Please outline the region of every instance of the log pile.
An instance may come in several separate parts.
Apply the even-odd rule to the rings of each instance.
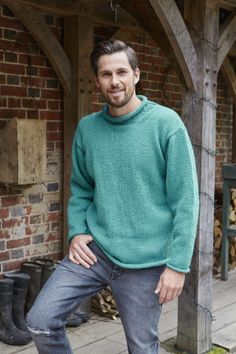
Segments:
[[[222,212],[223,214],[222,207],[221,208],[217,208],[215,211],[214,234],[214,245],[213,266],[213,270],[215,274],[220,272],[221,262],[221,255],[222,233]],[[234,226],[234,224],[236,228],[236,189],[231,189],[231,196],[230,207],[229,222],[230,226]],[[236,266],[236,237],[231,237],[230,239],[229,256],[229,268],[233,270]],[[236,235],[236,231],[235,229],[235,233]]]
[[[116,320],[117,316],[119,316],[119,314],[117,310],[116,305],[111,289],[108,287],[99,292],[99,293],[93,296],[91,300],[91,310],[96,313],[97,313],[102,316],[108,317],[114,320]]]

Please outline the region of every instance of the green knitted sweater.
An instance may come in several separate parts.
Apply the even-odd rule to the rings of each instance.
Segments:
[[[105,106],[102,112],[95,113],[83,118],[78,125],[74,139],[72,153],[71,195],[68,207],[69,242],[76,234],[91,234],[96,242],[113,262],[124,268],[146,268],[165,264],[170,268],[182,272],[188,272],[192,256],[198,216],[198,193],[197,180],[194,157],[191,144],[186,130],[181,120],[173,110],[147,100],[145,96],[137,96],[142,100],[141,105],[134,111],[124,116],[112,117],[108,112],[108,106]]]

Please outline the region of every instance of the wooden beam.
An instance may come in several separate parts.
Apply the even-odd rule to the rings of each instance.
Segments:
[[[232,163],[236,164],[236,106],[234,103],[233,108],[233,121],[232,138]]]
[[[234,103],[235,107],[236,105],[236,74],[234,69],[228,57],[226,57],[221,68],[221,70],[224,76],[224,78],[228,86],[228,88],[232,96]]]
[[[204,39],[200,40],[198,36],[193,39],[195,47],[197,51],[200,69],[199,72],[199,81],[197,95],[187,89],[183,96],[182,116],[187,126],[195,151],[199,181],[200,207],[199,219],[197,236],[194,253],[191,266],[191,273],[187,276],[183,293],[179,299],[178,312],[177,346],[186,351],[196,354],[206,353],[211,348],[212,332],[212,259],[213,247],[212,238],[213,232],[214,210],[215,168],[215,159],[216,107],[217,72],[216,70],[217,58],[216,51],[211,49],[217,46],[218,41],[219,23],[219,8],[214,0],[204,0],[191,2],[191,11],[188,11],[189,17],[185,19],[194,26],[197,32],[204,33]]]
[[[236,45],[234,44],[231,48],[228,54],[228,55],[232,57],[236,57]]]
[[[35,0],[13,0],[15,1],[10,1],[12,2],[26,5],[31,6],[41,12],[54,15],[63,16],[71,16],[79,13],[82,14],[88,10],[88,5],[86,5],[86,2],[77,0],[39,0],[41,1]]]
[[[232,10],[236,8],[236,0],[222,0],[218,1],[218,6],[219,6],[226,9]]]
[[[192,90],[196,91],[197,79],[197,67],[198,69],[197,56],[196,51],[193,44],[187,28],[182,17],[178,8],[174,0],[149,0],[165,31],[167,35],[175,53],[178,62],[181,69],[187,85]]]
[[[41,15],[30,6],[23,5],[19,2],[7,0],[3,0],[2,3],[11,9],[18,19],[21,20],[24,25],[29,31],[37,41],[51,63],[57,75],[61,82],[66,94],[70,94],[71,90],[72,70],[70,62],[63,49],[61,45],[53,33],[48,26],[43,16]]]
[[[93,80],[89,57],[93,47],[93,24],[87,19],[76,16],[71,17],[66,17],[64,23],[64,48],[72,64],[73,69],[72,90],[71,95],[66,95],[64,98],[64,169],[63,173],[64,177],[64,184],[63,188],[64,198],[64,204],[63,208],[64,212],[64,222],[63,245],[64,253],[67,253],[67,208],[70,191],[71,156],[71,152],[72,142],[76,127],[80,118],[92,112],[92,102]]]
[[[117,0],[117,3],[135,18],[135,19],[139,24],[150,36],[156,43],[161,49],[167,58],[173,66],[177,73],[181,75],[181,71],[177,61],[176,62],[175,54],[167,36],[163,28],[159,19],[155,14],[148,0],[144,5],[143,0]]]
[[[218,43],[218,48],[217,69],[220,70],[220,68],[226,56],[236,40],[236,16],[234,13],[234,15],[230,20],[229,22],[220,35],[220,37]]]

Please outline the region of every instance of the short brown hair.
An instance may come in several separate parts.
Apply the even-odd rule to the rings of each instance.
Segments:
[[[125,43],[119,40],[113,39],[115,40],[107,40],[99,42],[95,47],[93,51],[90,56],[90,60],[93,72],[97,77],[98,71],[98,62],[100,57],[107,54],[109,55],[120,52],[125,52],[127,56],[130,65],[133,70],[135,70],[138,66],[138,61],[137,56],[134,50],[129,46]]]

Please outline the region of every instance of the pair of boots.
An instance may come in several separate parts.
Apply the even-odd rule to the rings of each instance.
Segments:
[[[32,262],[23,262],[21,266],[21,271],[30,275],[31,279],[30,285],[28,293],[26,300],[26,312],[28,312],[33,305],[36,298],[43,286],[51,275],[54,270],[59,262],[54,262],[49,259],[43,259],[39,258]],[[81,311],[78,309],[72,313],[67,319],[66,323],[66,327],[76,327],[85,322],[89,320],[89,315],[85,312]]]
[[[0,340],[5,343],[11,345],[25,345],[31,341],[31,336],[26,324],[25,319],[25,311],[24,313],[26,295],[29,287],[30,281],[30,277],[29,275],[17,272],[11,273],[4,273],[4,279],[0,279]]]
[[[53,260],[49,259],[38,258],[33,262],[23,262],[21,266],[21,272],[29,275],[31,279],[30,282],[28,293],[26,299],[26,313],[29,312],[35,301],[37,296],[44,285],[55,269],[56,265],[54,264]]]

